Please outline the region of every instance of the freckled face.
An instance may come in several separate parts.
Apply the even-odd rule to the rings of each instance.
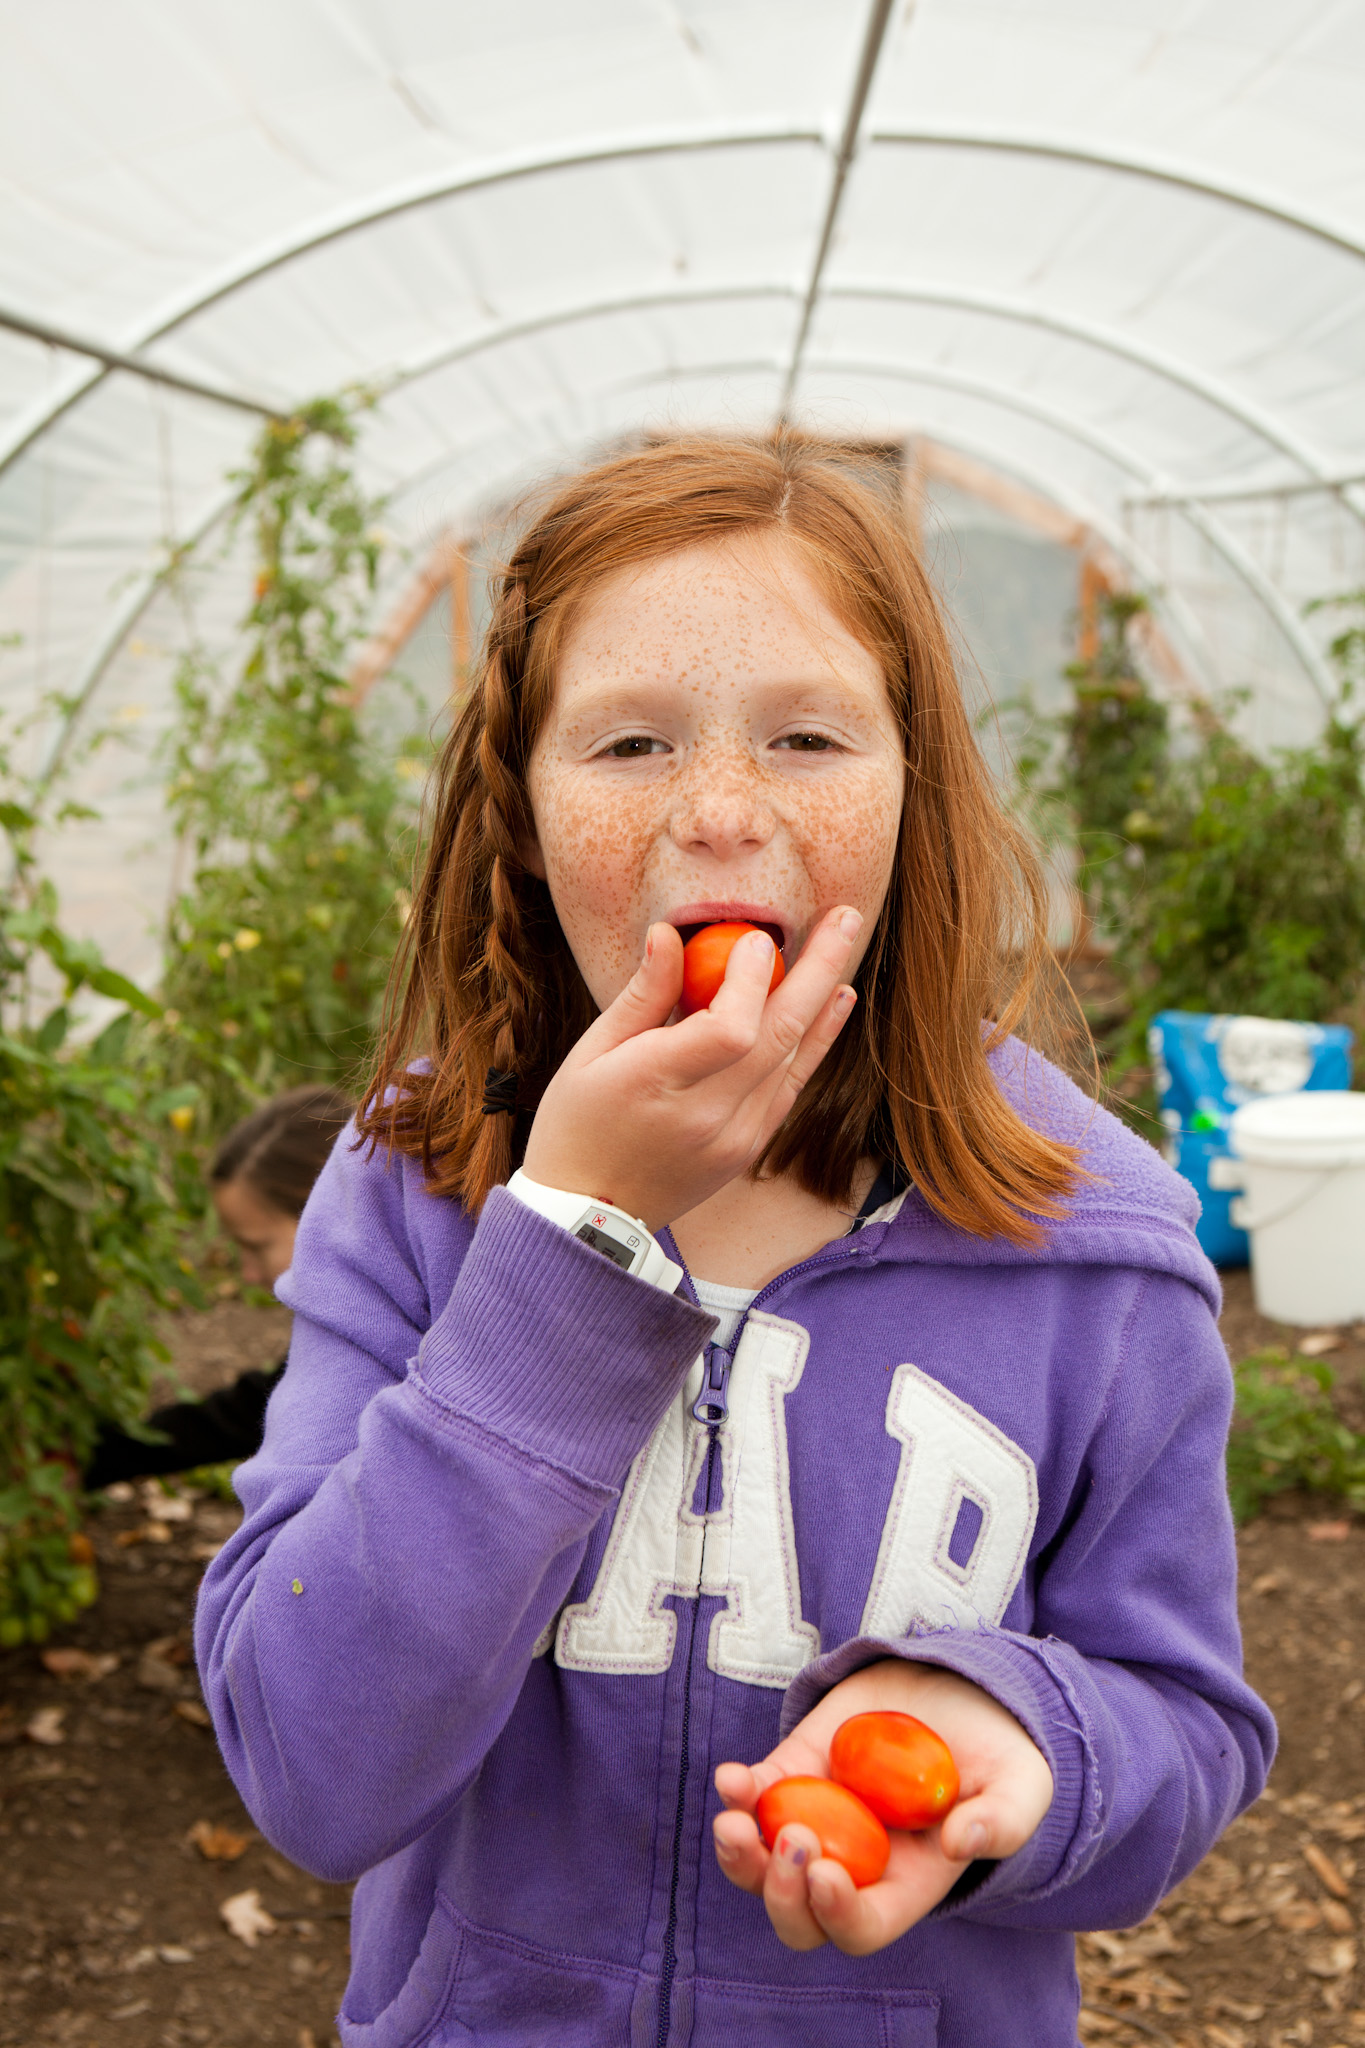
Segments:
[[[731,915],[780,926],[789,968],[823,913],[842,903],[861,909],[866,922],[850,975],[875,926],[892,873],[904,787],[902,745],[878,663],[829,610],[797,551],[783,542],[747,536],[688,550],[621,572],[594,591],[565,638],[552,708],[533,751],[528,778],[536,833],[529,864],[547,881],[562,928],[594,1000],[604,1009],[619,994],[639,963],[650,923],[696,924]]]

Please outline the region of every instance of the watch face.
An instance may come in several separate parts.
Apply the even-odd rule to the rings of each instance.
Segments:
[[[631,1270],[644,1242],[638,1233],[630,1232],[621,1237],[611,1235],[604,1226],[613,1219],[598,1214],[586,1218],[577,1226],[573,1234],[583,1242],[602,1254],[627,1271]]]

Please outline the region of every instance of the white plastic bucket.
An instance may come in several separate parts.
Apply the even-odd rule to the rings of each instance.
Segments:
[[[1345,1091],[1308,1091],[1254,1100],[1235,1111],[1229,1123],[1230,1169],[1245,1192],[1232,1206],[1232,1221],[1249,1232],[1254,1293],[1258,1309],[1269,1318],[1296,1325],[1337,1324],[1365,1317],[1365,1094]]]

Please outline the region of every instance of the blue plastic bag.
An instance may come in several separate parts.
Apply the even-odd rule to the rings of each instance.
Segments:
[[[1234,1109],[1260,1096],[1350,1087],[1353,1034],[1347,1027],[1244,1016],[1159,1012],[1149,1026],[1148,1045],[1156,1076],[1162,1120],[1168,1132],[1165,1156],[1195,1187],[1203,1208],[1196,1235],[1215,1266],[1245,1265],[1250,1257],[1248,1236],[1230,1222],[1231,1194],[1210,1185],[1210,1162],[1228,1154],[1227,1123]]]

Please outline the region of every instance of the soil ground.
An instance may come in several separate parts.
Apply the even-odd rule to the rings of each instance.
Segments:
[[[347,1968],[347,1894],[292,1867],[257,1836],[218,1759],[186,1653],[194,1591],[206,1557],[237,1522],[236,1507],[205,1497],[170,1507],[182,1520],[148,1515],[166,1496],[139,1494],[90,1516],[103,1584],[101,1602],[54,1644],[118,1662],[100,1677],[59,1677],[32,1648],[0,1660],[0,2048],[330,2048]],[[1365,2048],[1365,1970],[1357,1970],[1357,1921],[1365,1874],[1365,1525],[1320,1502],[1285,1495],[1240,1535],[1248,1675],[1278,1714],[1282,1745],[1268,1793],[1141,1929],[1081,1937],[1082,2040],[1122,2048]],[[288,1317],[227,1299],[176,1327],[177,1369],[200,1392],[281,1354]],[[1223,1330],[1234,1358],[1274,1341],[1292,1349],[1302,1337],[1258,1318],[1245,1273],[1229,1275]],[[1365,1332],[1344,1332],[1331,1355],[1343,1411],[1359,1428],[1365,1420]],[[222,1905],[250,1893],[274,1925],[250,1947],[225,1924]]]

